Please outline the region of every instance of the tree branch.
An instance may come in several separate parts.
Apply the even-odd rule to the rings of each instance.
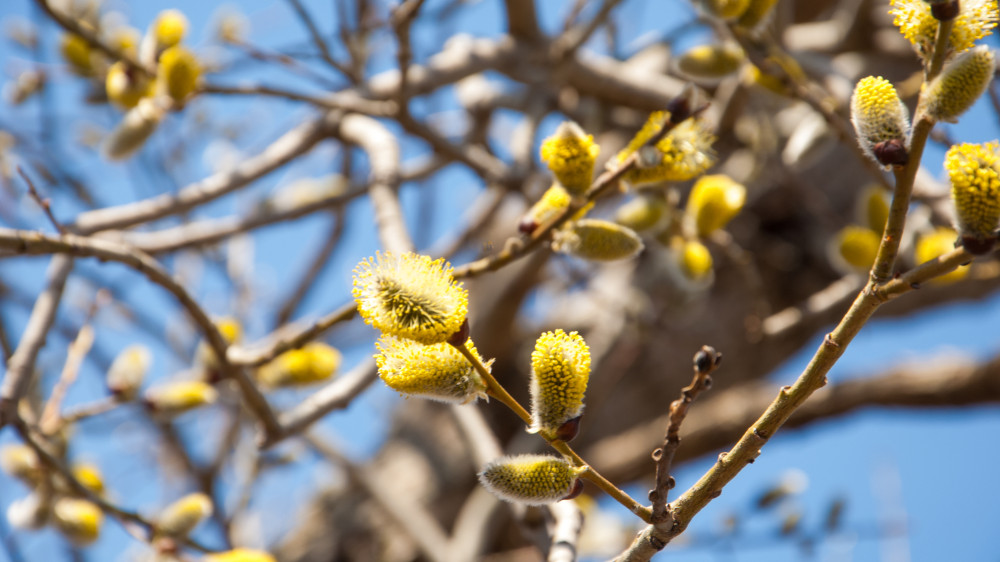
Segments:
[[[0,247],[21,254],[35,255],[56,253],[92,257],[121,263],[141,273],[154,283],[162,287],[174,296],[201,330],[207,341],[220,362],[224,375],[236,382],[247,404],[262,424],[265,433],[270,434],[280,429],[267,401],[242,369],[229,363],[226,357],[227,344],[216,326],[188,292],[157,262],[146,254],[135,249],[108,241],[71,235],[56,238],[39,233],[0,228]]]

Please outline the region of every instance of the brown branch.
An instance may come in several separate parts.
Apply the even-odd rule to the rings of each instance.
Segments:
[[[23,441],[31,448],[42,463],[57,474],[69,487],[74,494],[98,506],[101,510],[120,522],[125,530],[134,537],[145,542],[150,542],[153,536],[154,524],[136,512],[127,510],[111,503],[82,484],[60,460],[54,456],[34,437],[33,432],[22,419],[18,418],[12,421]],[[186,545],[201,552],[209,552],[213,550],[192,539],[185,537],[183,541]]]
[[[504,0],[505,12],[507,16],[507,26],[508,34],[519,41],[531,42],[540,38],[542,34],[538,24],[534,0]]]
[[[49,283],[36,300],[17,348],[7,363],[7,372],[0,387],[0,428],[16,419],[18,403],[30,386],[38,353],[44,345],[50,328],[53,324],[67,279],[73,267],[72,256],[56,256],[52,259],[47,274]]]
[[[99,290],[88,312],[87,319],[78,331],[76,336],[68,347],[66,359],[59,380],[53,388],[42,412],[38,423],[40,430],[45,434],[51,435],[63,425],[60,414],[62,403],[69,388],[76,379],[82,362],[93,345],[94,339],[93,319],[102,301],[109,300],[110,296],[104,291]]]
[[[361,78],[354,74],[351,70],[333,58],[329,47],[316,26],[312,17],[299,0],[287,0],[306,28],[312,41],[316,46],[321,58],[330,66],[343,74],[356,83]]]
[[[50,200],[41,196],[34,183],[21,167],[17,167],[17,172],[27,184],[29,195],[43,210],[50,222],[60,234],[65,234],[67,229],[57,220],[52,211]]]
[[[313,433],[307,433],[303,437],[308,444],[330,462],[345,471],[350,481],[361,486],[374,501],[417,546],[424,555],[433,562],[447,562],[449,538],[445,531],[431,513],[403,490],[398,490],[394,483],[387,481],[381,481],[369,470],[355,464],[330,445]]]
[[[670,475],[675,454],[681,442],[679,431],[691,405],[701,392],[711,387],[711,375],[721,362],[722,355],[710,346],[703,346],[694,356],[693,365],[694,373],[692,382],[681,390],[681,397],[670,404],[666,433],[661,447],[653,451],[652,457],[656,464],[655,468],[654,489],[650,491],[652,522],[663,523],[670,518],[667,502],[668,493],[674,486],[674,478]]]
[[[916,363],[899,365],[885,372],[856,378],[823,388],[793,414],[786,424],[785,428],[798,428],[812,423],[829,421],[838,416],[873,407],[906,408],[948,408],[1000,402],[1000,355],[980,364],[971,364],[961,358],[946,355]],[[701,401],[686,417],[682,434],[685,444],[676,458],[687,460],[714,453],[733,442],[752,423],[773,399],[775,383],[753,381],[729,388]],[[644,477],[648,458],[648,443],[660,438],[663,426],[669,422],[669,414],[596,443],[585,451],[586,457],[601,465],[609,477],[617,481],[628,481]]]
[[[307,270],[278,308],[275,322],[278,327],[288,323],[314,285],[319,276],[329,263],[334,252],[340,244],[345,225],[345,212],[340,208],[336,214],[331,214],[329,230],[322,238],[323,242],[313,257]]]
[[[584,25],[579,25],[568,29],[558,38],[551,45],[552,58],[558,61],[572,56],[593,34],[600,26],[606,24],[611,11],[623,0],[604,0],[594,17]]]
[[[400,75],[397,97],[398,109],[401,115],[409,115],[407,85],[407,80],[413,55],[410,34],[412,25],[425,1],[423,0],[405,0],[392,10],[390,18],[392,27],[397,37],[397,64]]]
[[[371,170],[369,193],[372,205],[375,211],[375,221],[383,248],[389,251],[398,252],[413,251],[413,243],[407,231],[403,213],[397,195],[400,180],[399,171],[400,156],[398,143],[394,135],[384,126],[375,119],[357,114],[348,114],[342,118],[332,133],[347,143],[358,145],[366,152]]]
[[[152,254],[175,251],[191,247],[212,244],[234,235],[248,232],[263,227],[285,222],[334,208],[341,208],[351,201],[365,194],[368,190],[355,188],[345,193],[327,196],[312,202],[287,209],[276,209],[267,203],[257,213],[214,218],[188,222],[178,226],[152,231],[138,231],[102,233],[101,239],[116,240],[145,252]]]
[[[550,239],[550,234],[567,222],[575,214],[586,205],[612,190],[626,173],[636,165],[640,149],[611,169],[606,171],[596,178],[583,197],[576,198],[560,213],[533,231],[526,239],[511,239],[505,247],[498,253],[464,265],[455,269],[453,274],[456,279],[471,277],[500,268],[526,255]],[[656,133],[643,146],[654,146],[676,126],[688,118],[702,112],[707,106],[690,108],[690,93],[684,92],[663,107],[669,110],[671,119]]]
[[[332,112],[322,117],[304,123],[292,129],[280,137],[256,156],[246,159],[233,169],[217,173],[185,187],[175,193],[161,195],[131,203],[89,211],[79,215],[69,228],[77,233],[88,234],[104,230],[126,228],[175,214],[183,213],[242,187],[272,172],[308,151],[329,135],[330,130],[340,119],[340,113]]]
[[[351,370],[312,394],[291,410],[282,415],[280,419],[281,427],[279,431],[258,442],[259,449],[266,449],[288,437],[299,434],[315,422],[333,410],[345,408],[362,392],[378,378],[374,359],[366,359]]]
[[[957,249],[911,271],[901,277],[885,283],[893,269],[900,242],[914,180],[930,128],[929,121],[921,116],[922,96],[918,106],[918,115],[910,140],[908,164],[895,168],[896,187],[885,230],[868,283],[832,332],[828,333],[807,366],[792,385],[783,387],[758,420],[751,425],[729,452],[720,454],[718,461],[699,480],[671,505],[673,519],[669,525],[654,523],[642,530],[631,545],[617,560],[633,562],[647,560],[685,530],[692,518],[713,499],[721,494],[723,488],[744,468],[759,456],[761,448],[814,392],[826,385],[828,373],[863,327],[882,304],[916,287],[925,280],[954,269],[972,258],[964,249]],[[932,78],[939,66],[951,27],[950,22],[940,22],[935,51],[928,75]]]
[[[48,0],[35,0],[36,4],[56,23],[71,33],[80,37],[92,47],[100,51],[113,60],[119,60],[125,63],[130,68],[143,74],[147,77],[155,77],[156,71],[144,65],[128,52],[113,47],[102,41],[94,31],[84,26],[78,21],[68,17],[52,7]]]
[[[202,94],[229,95],[265,96],[308,103],[320,108],[358,113],[374,116],[380,116],[385,117],[393,115],[397,112],[395,101],[368,100],[349,90],[325,95],[314,95],[272,86],[260,85],[227,85],[212,83],[205,83],[199,90]]]
[[[72,235],[68,235],[56,238],[39,233],[0,228],[0,247],[17,253],[33,255],[58,253],[90,257],[121,263],[139,272],[174,296],[201,330],[215,355],[220,359],[220,367],[227,378],[232,378],[237,384],[247,404],[262,424],[265,433],[269,434],[279,430],[278,423],[266,400],[242,368],[233,366],[226,359],[226,349],[228,345],[217,328],[202,308],[193,298],[156,260],[141,251],[109,241]]]
[[[291,326],[270,335],[264,342],[247,346],[234,345],[229,348],[227,359],[234,365],[249,367],[259,366],[273,359],[278,355],[291,349],[297,349],[306,343],[315,339],[335,324],[352,319],[356,312],[356,306],[353,301],[347,304],[306,326]]]

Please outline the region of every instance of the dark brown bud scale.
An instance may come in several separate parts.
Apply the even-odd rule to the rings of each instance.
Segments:
[[[451,345],[457,347],[463,345],[468,341],[471,332],[468,318],[466,318],[459,328],[459,330],[450,336],[447,341]]]
[[[965,235],[961,237],[961,245],[970,253],[974,255],[984,255],[989,253],[993,250],[997,240],[997,235],[995,234],[986,238],[981,238],[974,236]]]
[[[874,145],[872,151],[878,162],[886,166],[904,166],[908,161],[908,152],[906,147],[901,139],[893,139],[880,142]]]
[[[562,500],[570,500],[575,498],[579,496],[582,492],[584,488],[583,481],[579,479],[575,479],[573,483],[570,491]]]
[[[519,232],[526,235],[530,235],[533,231],[539,227],[538,222],[531,218],[524,218],[519,222],[518,227]]]
[[[714,361],[710,354],[705,349],[701,349],[696,354],[694,358],[695,369],[700,373],[708,372],[714,365]]]
[[[556,438],[565,442],[568,442],[578,435],[582,416],[577,416],[561,424],[554,434]]]
[[[945,21],[954,19],[959,13],[960,9],[958,0],[944,0],[946,1],[929,2],[932,16],[939,21]]]

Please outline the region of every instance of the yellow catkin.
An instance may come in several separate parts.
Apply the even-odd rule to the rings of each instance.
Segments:
[[[60,46],[60,50],[64,59],[70,66],[73,72],[82,76],[89,76],[93,75],[95,70],[94,53],[89,43],[81,36],[74,34],[65,34],[62,38]]]
[[[914,249],[914,258],[918,265],[934,259],[954,249],[958,234],[955,230],[947,227],[938,227],[931,231],[922,234],[917,238]],[[934,278],[931,282],[937,284],[948,284],[965,278],[968,273],[968,267],[964,265],[944,275]]]
[[[692,78],[717,79],[737,71],[745,60],[745,56],[740,46],[729,43],[713,44],[696,46],[685,52],[678,60],[678,69]]]
[[[162,53],[159,60],[156,83],[161,93],[171,98],[177,106],[182,106],[186,101],[197,89],[201,72],[201,68],[197,59],[191,51],[182,46],[178,45],[169,48]]]
[[[755,28],[766,22],[778,0],[750,0],[746,8],[741,15],[737,22],[739,26],[747,28]]]
[[[341,362],[341,355],[338,350],[322,342],[311,342],[298,349],[290,350],[281,354],[273,361],[259,369],[257,374],[258,378],[263,384],[273,387],[298,386],[311,384],[329,379],[337,370]]]
[[[32,483],[37,482],[40,476],[40,467],[39,460],[33,449],[26,445],[20,444],[11,444],[0,447],[0,470],[7,474],[20,479],[28,483]]]
[[[662,223],[668,211],[666,202],[662,197],[641,195],[632,199],[617,209],[614,218],[617,223],[638,232],[642,232],[654,229]]]
[[[577,332],[566,333],[562,329],[540,334],[531,357],[531,411],[532,421],[530,432],[544,431],[554,433],[566,422],[581,415],[584,407],[583,400],[589,378],[591,362],[589,347]]]
[[[713,260],[710,252],[702,243],[696,240],[684,240],[680,245],[677,254],[678,264],[680,271],[686,279],[696,282],[701,282],[706,280],[710,277],[713,270]]]
[[[583,219],[573,223],[563,230],[557,233],[553,247],[557,251],[569,254],[579,258],[596,261],[615,261],[635,257],[643,248],[643,242],[636,233],[630,229],[610,221],[595,219]]]
[[[109,100],[121,109],[130,109],[136,106],[140,100],[152,93],[152,82],[144,75],[137,71],[130,70],[122,61],[114,63],[109,69],[105,81],[105,89]]]
[[[725,19],[731,19],[739,17],[746,11],[750,4],[750,0],[705,0],[704,5],[709,12],[718,17]]]
[[[442,260],[408,252],[400,254],[389,252],[361,261],[354,271],[353,295],[358,306],[358,310],[365,322],[384,333],[428,344],[444,342],[459,330],[466,318],[468,303],[467,291],[452,277],[450,264]]]
[[[488,464],[479,474],[480,481],[484,487],[503,500],[530,505],[543,505],[555,502],[566,497],[572,490],[578,473],[564,459],[543,455],[519,455],[501,457]]]
[[[86,488],[95,494],[101,495],[104,491],[104,482],[100,470],[96,465],[89,463],[75,463],[71,471],[75,479],[79,482]]]
[[[188,21],[185,15],[177,9],[168,9],[159,13],[153,24],[153,31],[158,46],[162,49],[170,48],[180,43],[186,35],[188,27]]]
[[[963,52],[973,47],[976,41],[990,34],[998,22],[998,0],[962,0],[959,4],[959,15],[955,18],[949,40],[949,51],[957,53]],[[892,7],[890,13],[894,18],[893,23],[898,27],[901,34],[910,42],[921,57],[926,59],[932,51],[939,22],[932,15],[929,3],[923,0],[889,0]]]
[[[383,335],[377,344],[380,353],[375,358],[380,378],[391,388],[405,395],[411,395],[449,403],[465,403],[481,398],[486,398],[486,385],[472,365],[455,347],[447,343],[425,345],[406,339]],[[477,358],[480,354],[469,339],[465,345]],[[491,362],[485,362],[488,368]]]
[[[872,159],[881,164],[889,164],[875,152],[879,145],[893,141],[904,145],[909,129],[908,113],[892,84],[883,78],[870,76],[860,80],[856,85],[850,101],[851,120],[854,126],[860,146]]]
[[[276,562],[275,558],[266,552],[243,548],[238,548],[233,550],[207,555],[201,560],[204,562]]]
[[[546,163],[558,181],[570,194],[579,196],[584,194],[592,183],[594,167],[600,148],[594,143],[592,135],[587,135],[575,122],[565,122],[560,125],[552,136],[547,138],[541,145],[540,154],[542,161]]]
[[[149,137],[154,133],[164,116],[165,112],[159,105],[149,98],[141,98],[137,105],[126,113],[121,122],[108,136],[104,141],[102,148],[104,155],[111,160],[122,160],[128,158],[141,148]]]
[[[92,543],[98,538],[103,520],[103,514],[98,506],[86,500],[66,497],[56,501],[52,510],[52,521],[55,527],[70,540],[79,545],[86,545]]]
[[[178,381],[151,388],[145,392],[145,400],[155,411],[168,414],[178,414],[199,407],[214,403],[217,398],[217,391],[210,385],[201,381]]]
[[[542,196],[521,219],[520,223],[522,232],[529,234],[536,228],[552,220],[567,208],[571,201],[571,195],[558,183],[554,183],[544,192]],[[595,204],[590,201],[569,219],[576,220],[582,218]]]
[[[243,336],[243,329],[242,325],[238,319],[231,317],[224,317],[214,320],[214,324],[218,330],[224,342],[228,345],[240,342]],[[209,370],[218,368],[219,364],[218,358],[212,348],[207,341],[202,340],[197,347],[195,358],[195,363]]]
[[[1000,143],[993,141],[981,144],[962,144],[952,146],[945,155],[945,165],[951,184],[951,194],[955,207],[959,234],[979,240],[992,239],[1000,221]]]
[[[987,46],[980,46],[966,52],[947,64],[939,76],[928,85],[923,95],[926,114],[937,121],[955,122],[957,118],[970,108],[986,89],[995,71],[995,58],[993,53]]]
[[[156,531],[160,536],[181,537],[186,536],[212,513],[213,509],[212,500],[203,493],[192,493],[177,500],[165,508],[158,518],[156,525]]]
[[[857,215],[859,222],[875,232],[880,233],[883,231],[889,215],[891,201],[889,192],[877,184],[873,184],[864,189],[858,199]]]
[[[714,154],[711,148],[715,138],[698,118],[690,118],[677,125],[662,139],[655,145],[660,154],[656,162],[648,166],[635,166],[623,178],[632,185],[638,185],[668,181],[685,181],[698,176],[714,164]],[[638,133],[616,157],[620,163],[643,146],[664,127],[669,118],[669,113],[660,111],[653,113]]]
[[[687,203],[686,214],[693,221],[697,236],[706,237],[716,230],[725,227],[742,209],[746,200],[746,188],[726,175],[707,175],[698,179],[693,187]]]
[[[106,383],[110,391],[121,399],[128,400],[135,397],[140,388],[152,361],[152,355],[147,347],[140,345],[133,345],[124,349],[113,361],[107,373]]]
[[[835,237],[837,256],[852,269],[859,271],[867,271],[873,266],[881,239],[881,234],[865,227],[850,225],[840,230]]]

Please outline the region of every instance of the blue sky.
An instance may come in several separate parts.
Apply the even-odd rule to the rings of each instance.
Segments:
[[[693,537],[714,536],[727,513],[750,514],[743,531],[748,547],[727,551],[721,546],[676,546],[660,558],[682,560],[784,561],[802,559],[800,549],[787,541],[771,541],[778,523],[774,514],[754,515],[751,508],[755,496],[790,469],[806,473],[809,485],[794,501],[804,511],[806,528],[816,528],[831,497],[847,496],[846,532],[816,547],[819,560],[884,560],[887,552],[905,548],[914,560],[986,560],[1000,551],[996,522],[1000,520],[1000,482],[995,478],[1000,452],[994,445],[1000,432],[1000,411],[995,406],[943,411],[869,411],[776,436],[765,448],[762,457],[738,477],[690,526]],[[867,326],[831,373],[832,381],[870,373],[877,362],[927,359],[947,350],[980,359],[999,353],[1000,297],[983,302],[954,304],[913,318],[878,320]],[[74,455],[101,464],[119,495],[116,499],[149,514],[188,489],[184,481],[169,480],[163,487],[141,486],[142,481],[163,472],[128,412],[82,424],[74,440]],[[309,253],[288,250],[313,245],[326,229],[326,220],[315,216],[292,227],[270,228],[255,237],[255,288],[264,310],[284,297],[287,279],[294,279],[308,265]],[[346,411],[330,415],[318,425],[353,457],[361,460],[376,450],[398,396],[376,384]],[[202,109],[248,130],[246,140],[224,148],[251,154],[310,112],[297,104],[246,99],[192,103],[191,111]],[[350,220],[343,243],[322,279],[323,290],[314,292],[302,306],[306,316],[322,314],[348,300],[351,268],[377,248],[370,220]],[[252,504],[282,514],[299,514],[313,486],[332,481],[329,469],[305,460],[265,475]],[[670,2],[628,2],[621,13],[622,50],[629,53],[691,20],[689,4]],[[339,156],[331,146],[323,146],[301,161],[262,180],[244,193],[212,204],[204,213],[218,215],[244,209],[280,184],[331,172]],[[305,34],[283,1],[255,0],[238,3],[249,17],[253,42],[273,48],[304,44]],[[439,49],[443,40],[456,31],[489,37],[499,35],[503,19],[498,0],[475,2],[455,27],[418,27],[413,37],[418,60]],[[113,279],[133,302],[142,302],[165,329],[183,331],[184,321],[175,315],[172,299],[123,267],[89,261],[78,268]],[[111,354],[136,341],[152,346],[158,359],[150,378],[165,378],[185,367],[184,358],[172,355],[160,341],[160,334],[138,333],[111,312],[102,313],[98,340]],[[109,2],[142,29],[164,8],[180,8],[192,21],[192,45],[206,51],[216,4],[186,0],[171,2]],[[82,171],[102,170],[99,200],[113,204],[149,194],[160,187],[135,182],[136,164],[112,167],[78,149],[66,148]],[[453,166],[434,187],[440,217],[456,216],[482,189],[472,175]],[[979,142],[1000,137],[996,119],[982,102],[949,132],[956,140]],[[0,261],[0,277],[32,295],[44,273],[45,261],[37,258]],[[101,539],[87,552],[90,560],[125,560],[139,547],[115,524],[109,522]],[[356,324],[331,332],[329,340],[343,342],[347,367],[369,354],[375,333]],[[230,287],[208,266],[197,296],[216,315],[231,311]],[[205,455],[213,441],[196,439],[220,422],[217,411],[191,413],[179,425],[198,455]],[[64,552],[51,531],[19,535],[18,542],[28,559],[63,559]],[[102,374],[88,362],[68,403],[82,403],[103,395]],[[67,142],[84,121],[108,128],[118,116],[90,107],[82,115],[59,115]],[[83,89],[78,80],[63,76],[52,82],[60,107],[76,108]],[[888,520],[899,521],[900,506],[906,514],[908,532],[902,538],[874,539],[863,536]],[[788,381],[800,371],[819,341],[811,343],[772,375],[776,383]],[[196,158],[173,170],[167,182],[185,183],[209,173],[204,158]],[[209,147],[207,142],[178,119],[167,124],[168,130],[199,154]],[[0,1],[0,24],[33,16],[29,0]],[[544,28],[557,29],[570,2],[538,1]],[[308,87],[307,83],[287,73],[246,73],[227,76],[227,82],[254,79]],[[64,358],[65,339],[54,337],[39,362],[55,373]],[[8,74],[28,63],[27,54],[0,42],[0,61]],[[678,490],[694,482],[712,462],[710,458],[678,468]],[[35,123],[37,109],[31,104],[0,115],[0,123]],[[0,474],[0,510],[27,491]],[[457,227],[443,219],[431,224],[418,240],[427,245]],[[267,332],[270,318],[261,312],[246,317],[251,340]],[[336,21],[327,3],[309,2],[321,28],[330,29]],[[20,329],[27,319],[24,309],[4,307],[5,322]],[[924,163],[939,175],[944,150],[931,144]],[[80,209],[71,200],[55,199],[56,215],[69,218]],[[426,105],[446,108],[454,105],[453,92],[444,89]],[[259,535],[265,542],[278,539],[288,524],[269,526]],[[278,406],[291,406],[304,396],[290,391],[273,397]],[[392,51],[378,53],[372,65],[375,70],[395,64]],[[348,208],[348,216],[369,217],[367,201],[357,201]],[[50,26],[43,37],[49,62],[54,61],[55,37]],[[88,293],[79,281],[68,289],[69,303]],[[704,32],[685,33],[681,46],[704,40]],[[197,537],[212,545],[218,538],[213,529],[202,529]],[[63,313],[75,323],[83,315],[70,305]],[[404,187],[403,204],[411,200],[416,186]],[[538,138],[548,135],[557,120],[549,119]],[[12,442],[11,431],[2,431],[0,444]],[[417,148],[409,146],[405,157],[419,158]],[[408,204],[411,225],[418,213]],[[301,453],[291,444],[282,452]],[[182,257],[169,263],[184,266]],[[443,2],[429,1],[429,10]]]

